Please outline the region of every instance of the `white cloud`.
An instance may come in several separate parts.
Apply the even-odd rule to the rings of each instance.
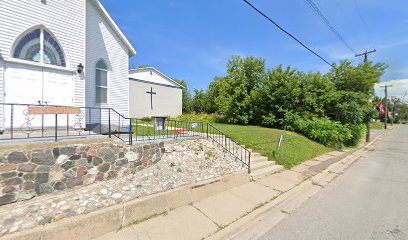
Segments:
[[[408,79],[401,79],[399,80],[392,80],[380,83],[375,86],[376,95],[382,97],[384,97],[385,93],[384,92],[384,88],[380,88],[382,87],[380,86],[391,85],[393,86],[388,88],[388,96],[391,97],[396,97],[401,98],[405,97],[404,101],[408,101],[408,96],[404,96],[408,93]]]

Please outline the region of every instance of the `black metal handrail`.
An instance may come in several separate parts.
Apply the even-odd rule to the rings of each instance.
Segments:
[[[71,107],[73,106],[33,104],[9,103],[0,103],[3,110],[0,116],[0,124],[3,119],[8,120],[6,129],[0,129],[0,140],[35,138],[53,138],[57,141],[61,137],[84,135],[106,135],[110,138],[113,136],[122,141],[127,142],[131,145],[134,141],[145,141],[185,137],[190,137],[203,136],[204,130],[204,124],[201,122],[188,122],[172,120],[166,120],[160,128],[153,119],[148,122],[139,119],[126,117],[114,109],[105,107],[80,107],[81,113],[72,118],[71,114],[39,115],[29,115],[27,111],[28,107],[32,106],[51,107]],[[60,123],[64,120],[64,124]]]
[[[77,114],[52,114],[52,116],[43,114],[37,115],[28,115],[28,107],[32,106],[45,107],[71,107],[73,106],[33,104],[11,103],[0,103],[0,107],[2,107],[0,118],[0,123],[4,123],[8,125],[3,127],[0,131],[1,135],[0,140],[34,138],[49,138],[53,137],[57,141],[58,137],[84,135],[84,131],[89,135],[94,135],[91,131],[86,131],[87,123],[82,121],[85,117],[85,113],[97,109],[100,111],[106,110],[102,108],[88,107],[79,107],[81,113]],[[9,137],[5,137],[5,134],[9,134]],[[75,115],[74,119],[70,116]]]
[[[151,141],[167,139],[175,139],[197,137],[205,137],[215,142],[236,159],[240,161],[248,168],[248,172],[250,172],[250,163],[251,151],[233,141],[231,138],[209,123],[205,126],[203,122],[195,122],[172,120],[167,119],[157,123],[153,118],[148,121],[141,119],[126,117],[112,108],[86,107],[79,107],[81,113],[77,114],[28,115],[28,107],[32,106],[51,107],[71,107],[73,106],[9,103],[0,103],[3,109],[0,120],[9,119],[8,126],[4,129],[0,129],[0,140],[7,140],[33,138],[54,138],[55,141],[62,137],[92,135],[106,135],[110,138],[113,136],[122,141],[132,145],[134,141]]]
[[[207,122],[206,135],[207,139],[208,139],[216,143],[220,146],[237,160],[241,161],[243,165],[247,167],[249,174],[251,171],[251,152],[246,148],[233,141],[231,137],[228,136],[215,127],[211,124]]]

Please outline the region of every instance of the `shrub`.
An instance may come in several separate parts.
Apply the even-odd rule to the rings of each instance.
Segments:
[[[194,122],[194,121],[210,123],[225,123],[226,121],[224,115],[214,113],[212,114],[200,113],[202,114],[184,114],[175,118],[174,119],[174,120],[183,121],[187,121]]]
[[[272,127],[277,124],[275,123],[277,122],[276,117],[272,114],[270,112],[270,114],[266,116],[262,116],[262,126],[268,127]]]
[[[147,117],[143,117],[145,118],[140,119],[140,121],[145,122],[151,122],[152,120],[152,118]]]
[[[297,121],[301,120],[301,117],[298,115],[291,112],[289,112],[285,114],[283,119],[281,119],[281,124],[285,130],[292,131],[296,131],[295,126]]]
[[[301,133],[309,138],[326,146],[335,148],[339,149],[348,141],[353,137],[351,130],[339,122],[332,121],[327,118],[319,118],[305,119],[297,118],[291,127],[297,132]]]
[[[355,125],[347,126],[350,130],[352,135],[350,139],[346,140],[344,144],[346,146],[355,146],[359,144],[363,138],[363,137],[366,133],[366,126],[362,124],[358,125]]]

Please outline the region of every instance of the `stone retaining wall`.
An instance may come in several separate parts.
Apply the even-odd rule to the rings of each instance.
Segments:
[[[18,201],[27,200],[40,195],[60,191],[82,185],[88,185],[96,182],[119,177],[139,171],[161,160],[164,150],[164,142],[133,146],[129,146],[121,144],[107,143],[73,145],[49,148],[42,148],[26,150],[18,150],[0,152],[0,206]]]

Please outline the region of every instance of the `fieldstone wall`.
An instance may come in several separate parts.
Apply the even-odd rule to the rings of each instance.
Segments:
[[[130,146],[119,144],[107,143],[63,146],[59,147],[2,152],[0,152],[0,206],[18,201],[27,200],[40,195],[72,188],[82,185],[87,185],[97,182],[124,176],[131,173],[135,173],[147,167],[160,161],[164,151],[164,142],[159,143],[150,143],[142,145]]]

